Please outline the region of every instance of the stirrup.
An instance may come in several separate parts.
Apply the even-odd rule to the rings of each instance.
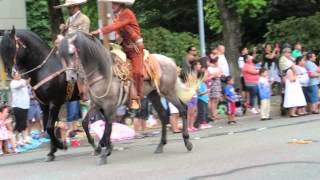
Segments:
[[[130,109],[131,109],[135,110],[140,109],[140,104],[138,100],[131,100],[131,104]]]

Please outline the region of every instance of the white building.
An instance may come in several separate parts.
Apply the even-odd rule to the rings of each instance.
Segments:
[[[27,29],[26,10],[26,4],[25,0],[0,0],[0,30],[7,30],[12,29],[13,24],[16,28],[17,29]]]

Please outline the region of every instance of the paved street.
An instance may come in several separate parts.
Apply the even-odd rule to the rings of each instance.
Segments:
[[[236,126],[228,126],[225,121],[213,122],[213,128],[190,134],[194,145],[193,151],[189,153],[185,149],[180,135],[169,134],[169,141],[164,154],[153,154],[159,139],[159,135],[152,137],[123,142],[115,144],[115,151],[109,160],[109,164],[104,166],[97,166],[96,162],[98,158],[91,155],[91,148],[84,144],[77,148],[71,148],[66,152],[60,151],[55,162],[50,163],[42,162],[48,150],[44,148],[17,155],[0,157],[0,177],[7,179],[68,179],[128,179],[132,180],[139,179],[196,179],[243,179],[247,180],[266,179],[320,179],[320,119],[318,115],[311,115],[298,118],[284,118],[263,122],[259,121],[253,116],[245,119],[241,118]],[[312,144],[288,144],[291,139],[298,139],[313,140]]]

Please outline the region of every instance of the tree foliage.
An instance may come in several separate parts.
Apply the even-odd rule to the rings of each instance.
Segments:
[[[258,14],[262,12],[264,7],[268,4],[266,0],[226,0],[225,3],[226,3],[228,8],[233,10],[241,17],[257,17]],[[207,0],[204,8],[206,13],[205,18],[211,30],[218,32],[221,32],[223,27],[222,26],[219,9],[217,5],[217,0]]]
[[[199,43],[198,36],[194,35],[195,34],[185,32],[181,33],[171,32],[168,30],[164,28],[160,27],[155,27],[157,28],[143,29],[142,34],[143,35],[146,49],[150,50],[151,54],[152,53],[162,54],[175,59],[177,63],[177,64],[181,64],[181,61],[184,55],[185,55],[185,51],[188,47],[192,45],[198,47],[199,47]]]
[[[298,42],[302,43],[304,47],[308,50],[316,51],[319,52],[320,50],[320,41],[319,43],[320,35],[318,32],[320,31],[320,13],[316,13],[314,16],[304,17],[290,17],[284,20],[277,23],[272,22],[268,24],[268,31],[265,35],[267,42],[273,42],[288,43],[293,44]]]
[[[27,8],[27,24],[30,30],[34,32],[47,41],[51,41],[51,29],[49,23],[48,9],[48,5],[46,0],[28,0],[26,4]]]

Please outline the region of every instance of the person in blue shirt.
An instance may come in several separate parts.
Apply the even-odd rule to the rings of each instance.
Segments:
[[[258,83],[259,94],[261,107],[261,119],[262,121],[266,120],[270,120],[270,106],[271,90],[271,86],[268,77],[268,73],[266,69],[265,68],[261,68],[259,72],[260,77]]]
[[[197,103],[197,107],[198,111],[197,118],[195,123],[195,127],[198,128],[198,127],[201,129],[211,128],[212,126],[208,124],[208,108],[209,96],[210,88],[207,87],[206,83],[208,79],[206,73],[203,78],[203,81],[201,82],[197,91],[197,99],[198,99]]]
[[[227,106],[228,120],[228,124],[236,124],[235,117],[236,109],[236,105],[237,95],[235,91],[234,85],[234,81],[232,77],[231,76],[227,76],[226,79],[226,83],[227,83],[225,87],[224,88],[224,94],[227,101]]]

